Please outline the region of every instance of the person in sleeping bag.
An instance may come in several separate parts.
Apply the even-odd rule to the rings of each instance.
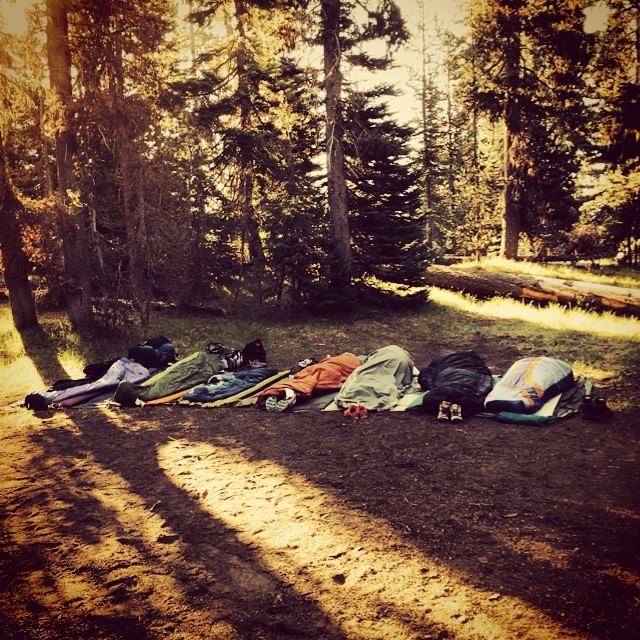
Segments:
[[[486,410],[493,413],[508,412],[526,414],[532,414],[539,410],[546,401],[562,392],[572,385],[574,381],[573,371],[569,364],[559,359],[547,356],[521,358],[512,364],[485,399],[484,405]]]
[[[436,416],[439,421],[461,422],[465,417],[469,417],[482,410],[485,398],[492,388],[493,381],[491,372],[481,357],[475,351],[465,351],[452,353],[433,360],[428,366],[419,372],[418,381],[422,389],[426,391],[422,403],[421,410]]]

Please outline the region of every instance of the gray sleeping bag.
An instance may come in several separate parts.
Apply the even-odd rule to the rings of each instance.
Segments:
[[[340,408],[345,408],[352,404],[358,404],[368,409],[381,411],[390,409],[395,406],[406,390],[411,386],[413,378],[414,363],[408,352],[396,345],[388,345],[371,353],[364,363],[353,371],[347,379],[334,399],[335,404]]]

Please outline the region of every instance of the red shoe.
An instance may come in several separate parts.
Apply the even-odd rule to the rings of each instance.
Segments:
[[[345,409],[344,413],[345,417],[348,417],[354,419],[366,418],[368,414],[367,408],[361,405],[355,404],[351,404]]]

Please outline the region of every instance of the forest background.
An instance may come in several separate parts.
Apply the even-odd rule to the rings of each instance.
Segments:
[[[458,23],[435,2],[343,0],[36,0],[27,3],[4,0],[0,33],[0,134],[1,248],[5,282],[16,328],[36,326],[39,308],[64,307],[74,327],[88,327],[111,300],[124,300],[145,325],[156,302],[186,307],[262,304],[289,310],[382,300],[425,301],[425,268],[449,253],[479,258],[495,252],[506,258],[571,254],[592,259],[615,256],[632,266],[639,264],[640,138],[640,9],[634,0],[485,0],[458,5]]]

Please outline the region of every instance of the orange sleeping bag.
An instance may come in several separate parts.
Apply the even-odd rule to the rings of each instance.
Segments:
[[[291,389],[295,392],[297,397],[309,397],[324,392],[339,390],[353,370],[361,365],[361,360],[352,353],[345,352],[337,356],[330,356],[317,363],[304,368],[293,376],[280,381],[263,391],[258,397],[258,405],[262,406],[269,396],[284,397],[284,389]]]

